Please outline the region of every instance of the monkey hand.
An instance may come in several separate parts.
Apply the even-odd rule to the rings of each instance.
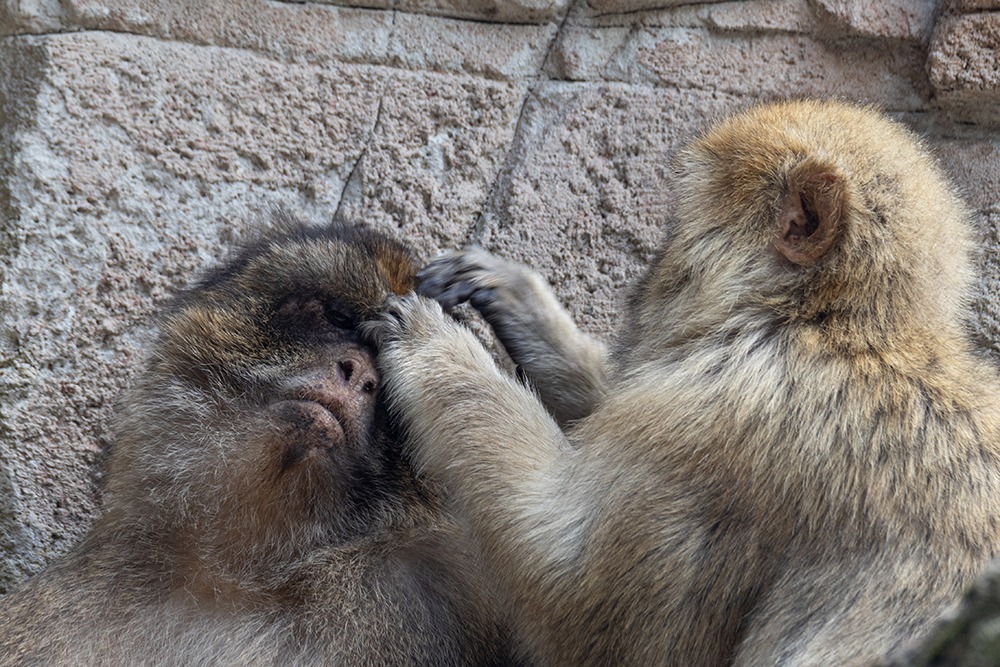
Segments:
[[[446,322],[440,307],[434,301],[422,298],[413,293],[403,296],[389,295],[382,306],[379,318],[362,323],[359,328],[364,337],[381,352],[386,348],[405,341],[423,329],[433,328],[435,321]]]
[[[417,273],[419,293],[437,299],[445,309],[450,309],[462,302],[468,301],[474,307],[480,310],[489,309],[493,302],[517,296],[518,289],[524,287],[532,271],[524,266],[498,258],[478,247],[471,247],[466,249],[447,253],[433,260]]]
[[[446,254],[432,261],[418,273],[418,292],[435,299],[447,310],[466,300],[482,314],[519,368],[519,373],[533,384],[543,402],[561,424],[586,416],[603,394],[606,369],[606,353],[603,345],[579,330],[543,277],[537,272],[523,265],[499,258],[479,248],[471,248]]]
[[[365,335],[377,348],[377,363],[387,405],[410,430],[413,461],[419,469],[436,475],[454,454],[454,443],[461,442],[468,425],[465,414],[482,414],[482,404],[496,396],[496,391],[509,391],[509,386],[519,384],[499,370],[490,355],[471,331],[443,313],[438,302],[413,294],[401,297],[391,296],[386,301],[379,319],[363,325]],[[495,385],[503,389],[489,390]]]
[[[445,315],[436,301],[413,294],[402,296],[390,295],[383,305],[380,318],[362,325],[363,334],[377,348],[380,362],[390,376],[397,375],[399,367],[413,368],[421,364],[427,364],[427,373],[431,375],[444,373],[444,366],[452,366],[459,361],[466,370],[475,371],[486,367],[486,372],[498,372],[492,359],[483,346],[468,329]]]

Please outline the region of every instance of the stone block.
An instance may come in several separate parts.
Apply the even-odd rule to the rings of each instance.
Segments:
[[[426,256],[463,243],[478,218],[512,140],[525,92],[523,85],[477,79],[397,72],[387,85],[380,107],[377,125],[348,184],[336,216],[342,220],[394,227]]]
[[[594,14],[617,14],[673,8],[693,4],[688,0],[588,0],[588,5]],[[703,0],[702,4],[717,2],[726,2],[731,0]]]
[[[828,34],[832,36],[837,34],[916,41],[924,43],[929,39],[937,10],[938,0],[881,0],[874,2],[867,0],[816,0],[815,6]]]
[[[761,32],[809,32],[815,25],[814,12],[805,0],[760,0],[753,2],[729,2],[712,7],[708,14],[707,24],[716,29],[746,33]]]
[[[136,34],[197,45],[212,45],[253,50],[283,60],[321,62],[332,60],[376,64],[384,62],[392,27],[393,13],[310,3],[262,2],[255,0],[173,0],[167,3],[156,0],[66,0],[67,12],[73,23],[86,29]]]
[[[153,0],[67,0],[69,14],[78,24],[97,29],[124,29],[145,34],[194,42],[254,48],[273,53],[300,54],[307,57],[340,51],[362,55],[378,49],[378,41],[373,41],[369,25],[391,25],[393,15],[399,12],[496,22],[527,23],[544,23],[554,20],[566,8],[567,0],[398,0],[346,0],[342,2],[305,2],[241,0],[175,0],[168,2]]]
[[[451,73],[466,73],[490,79],[522,80],[537,76],[557,28],[554,24],[493,24],[428,16],[399,13],[395,18],[388,56],[390,64],[407,69]]]
[[[995,125],[1000,124],[1000,11],[942,17],[936,26],[931,41],[927,69],[937,102],[954,120]]]
[[[946,11],[956,13],[969,13],[987,10],[1000,10],[1000,0],[944,0],[943,4]]]
[[[25,34],[37,34],[58,31],[65,27],[65,12],[59,0],[0,0],[0,37],[8,35]]]
[[[759,99],[767,99],[809,96],[833,96],[856,101],[876,103],[893,110],[913,110],[922,108],[928,92],[924,70],[924,53],[918,44],[902,43],[891,49],[865,41],[831,44],[819,42],[808,35],[776,32],[748,37],[730,34],[718,35],[703,29],[681,28],[636,28],[625,33],[619,29],[605,37],[593,34],[595,29],[573,26],[565,30],[550,60],[555,67],[566,67],[564,71],[555,70],[553,74],[575,80],[614,80],[659,86],[713,90]],[[603,48],[591,46],[596,40]]]
[[[542,23],[552,21],[562,14],[568,5],[568,0],[399,0],[394,8],[407,12],[480,20],[491,22],[530,23]]]

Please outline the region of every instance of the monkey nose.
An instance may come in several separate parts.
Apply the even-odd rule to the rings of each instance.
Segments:
[[[338,381],[353,391],[365,394],[374,394],[378,384],[378,375],[373,361],[369,355],[360,354],[356,356],[349,356],[339,359],[336,365]]]

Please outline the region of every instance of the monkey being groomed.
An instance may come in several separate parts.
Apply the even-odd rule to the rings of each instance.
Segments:
[[[757,108],[717,125],[679,154],[679,218],[628,302],[625,324],[610,354],[578,330],[536,273],[473,249],[443,257],[423,270],[421,290],[447,306],[467,299],[483,313],[533,389],[499,371],[479,342],[422,296],[398,299],[375,331],[389,401],[407,425],[417,467],[443,483],[473,526],[483,552],[516,611],[516,630],[542,665],[864,665],[892,655],[928,628],[1000,548],[1000,386],[995,369],[975,355],[966,330],[970,239],[966,211],[910,132],[870,110],[827,102],[791,102]]]
[[[511,665],[510,643],[488,583],[478,572],[478,556],[455,520],[444,510],[439,494],[415,477],[400,453],[400,442],[382,407],[373,349],[359,337],[358,325],[373,316],[388,294],[412,290],[414,265],[408,248],[378,233],[345,227],[314,229],[279,219],[276,231],[251,244],[168,307],[160,319],[161,332],[147,365],[119,406],[105,511],[80,544],[17,591],[0,600],[0,665],[367,665]]]

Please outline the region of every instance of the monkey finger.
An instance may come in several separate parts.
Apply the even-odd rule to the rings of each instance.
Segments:
[[[462,281],[448,286],[436,293],[430,293],[418,288],[418,293],[434,299],[446,310],[450,310],[459,304],[468,301],[472,301],[479,290],[479,286],[474,281]]]
[[[437,298],[446,290],[457,282],[463,282],[469,269],[461,260],[459,253],[450,253],[433,260],[417,272],[416,276],[418,285],[417,292],[432,298]]]
[[[377,318],[359,323],[357,328],[363,339],[378,349],[389,343],[402,337],[404,332],[405,320],[401,304],[402,298],[390,294],[386,299]]]
[[[357,330],[364,342],[379,350],[392,339],[391,333],[384,319],[376,319],[360,322],[357,327]]]
[[[432,290],[440,285],[444,285],[473,276],[488,273],[497,269],[502,263],[489,253],[481,248],[473,246],[462,250],[448,252],[432,260],[417,272],[418,283],[426,284],[425,289]]]
[[[450,310],[460,303],[472,300],[478,291],[494,284],[498,266],[496,258],[478,247],[446,254],[432,261],[417,273],[418,293],[436,300],[446,309]]]
[[[493,288],[485,287],[476,290],[469,296],[468,300],[471,306],[485,315],[493,311],[490,309],[497,304],[498,298],[497,290]]]

